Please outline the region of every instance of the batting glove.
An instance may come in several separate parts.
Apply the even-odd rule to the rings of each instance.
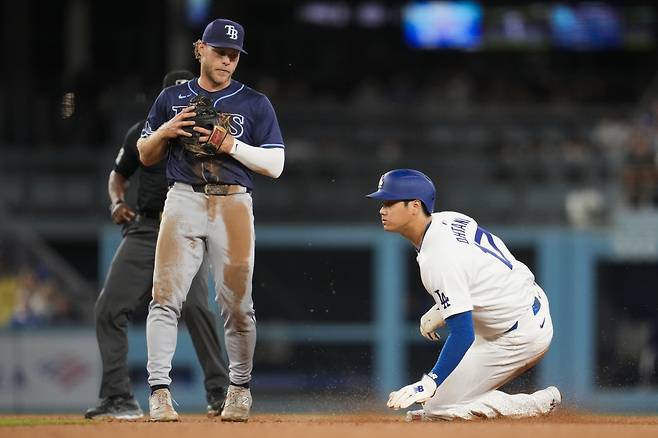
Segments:
[[[424,403],[432,397],[436,391],[437,385],[433,377],[425,374],[420,381],[404,387],[397,391],[391,392],[387,403],[387,407],[397,410],[401,408],[406,408],[415,403]]]
[[[445,321],[441,315],[438,308],[439,304],[436,304],[429,309],[420,319],[420,325],[419,329],[422,336],[432,341],[436,341],[440,340],[440,336],[434,331],[444,326],[445,325]]]

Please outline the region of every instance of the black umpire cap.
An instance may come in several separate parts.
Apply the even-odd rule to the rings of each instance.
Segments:
[[[166,74],[163,80],[163,88],[166,88],[175,85],[181,84],[186,82],[194,78],[195,78],[194,74],[189,71],[185,70],[174,70]]]

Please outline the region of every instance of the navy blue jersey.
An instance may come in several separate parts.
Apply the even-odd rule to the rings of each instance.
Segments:
[[[217,92],[209,92],[198,86],[198,78],[185,83],[166,88],[158,96],[151,109],[141,134],[142,138],[148,136],[190,104],[190,99],[199,94],[209,97],[218,111],[231,114],[231,135],[243,142],[256,147],[271,148],[285,148],[274,109],[266,96],[235,80],[226,88]],[[235,159],[226,154],[210,159],[199,159],[183,148],[179,143],[171,141],[169,146],[166,174],[169,183],[180,182],[190,184],[216,183],[241,185],[253,189],[253,172]]]

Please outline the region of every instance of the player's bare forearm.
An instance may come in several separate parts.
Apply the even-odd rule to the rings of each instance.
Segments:
[[[168,143],[168,139],[162,135],[162,132],[157,131],[147,137],[141,138],[137,141],[137,145],[140,160],[144,166],[150,166],[157,163],[163,159],[166,153]]]

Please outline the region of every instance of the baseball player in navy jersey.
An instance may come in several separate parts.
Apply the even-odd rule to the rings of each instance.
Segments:
[[[96,330],[103,371],[100,391],[101,403],[85,412],[85,417],[89,419],[111,418],[128,420],[141,418],[143,414],[138,402],[133,397],[127,364],[128,343],[126,333],[128,322],[136,309],[141,305],[145,305],[152,289],[155,250],[161,215],[167,191],[165,172],[166,162],[161,161],[150,166],[141,166],[136,144],[144,124],[142,120],[128,130],[108,179],[108,191],[111,201],[110,211],[112,221],[123,226],[123,239],[112,262],[103,288],[97,300],[95,308]],[[221,352],[215,317],[208,307],[208,272],[205,264],[192,282],[188,301],[183,308],[183,315],[205,376],[204,383],[206,390],[209,415],[219,415],[229,381],[226,360]],[[130,207],[124,199],[129,180],[139,169],[139,180],[136,210]],[[168,72],[163,81],[163,88],[184,83],[195,75],[185,70]]]
[[[284,165],[284,144],[274,109],[267,97],[232,78],[244,49],[244,29],[240,24],[226,19],[217,19],[207,25],[202,38],[194,43],[194,53],[200,64],[200,78],[164,90],[154,102],[138,144],[141,161],[147,166],[167,156],[167,178],[171,186],[167,195],[156,252],[153,289],[147,322],[148,361],[147,366],[152,393],[150,399],[150,420],[155,421],[178,421],[178,415],[172,405],[169,387],[171,362],[176,346],[177,322],[190,285],[206,253],[214,276],[218,301],[224,321],[226,346],[228,355],[230,384],[221,417],[225,421],[248,421],[252,400],[249,387],[256,339],[256,324],[252,298],[252,277],[254,265],[254,221],[252,205],[253,172],[278,179]],[[198,95],[208,96],[218,111],[231,114],[230,132],[217,147],[218,157],[198,158],[174,141],[178,136],[192,136],[182,128],[191,127],[201,135],[200,142],[207,142],[212,132],[194,124],[194,107],[189,106],[190,99]]]
[[[447,211],[434,213],[435,188],[431,180],[421,172],[409,169],[396,169],[388,172],[381,177],[377,191],[366,196],[382,201],[380,212],[382,225],[386,231],[399,233],[415,246],[423,285],[436,302],[420,320],[420,333],[428,339],[437,340],[436,329],[447,324],[450,333],[433,368],[418,381],[391,393],[386,406],[394,409],[407,408],[415,403],[421,403],[424,409],[407,412],[407,420],[442,420],[505,417],[523,418],[548,414],[561,402],[561,393],[554,386],[529,394],[507,394],[496,389],[537,363],[548,350],[553,334],[553,330],[547,297],[526,265],[515,259],[501,239],[483,228],[472,218],[460,213]]]

